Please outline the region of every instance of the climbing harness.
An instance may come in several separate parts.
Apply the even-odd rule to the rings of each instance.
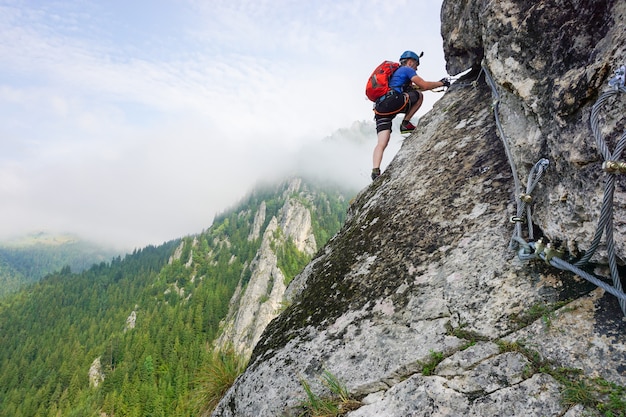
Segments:
[[[458,81],[462,78],[469,75],[470,71],[469,70],[464,73],[460,74],[459,76],[449,77],[451,83],[451,87],[460,87],[471,86],[475,88],[477,87],[481,75],[483,74],[485,67],[481,65],[481,69],[478,74],[474,81],[468,82],[464,82]]]
[[[603,138],[599,126],[599,112],[608,99],[621,93],[626,93],[625,81],[626,75],[626,69],[623,65],[615,72],[615,76],[609,81],[609,85],[612,89],[603,93],[592,108],[590,120],[591,129],[595,139],[597,147],[604,160],[602,168],[607,175],[599,222],[590,247],[582,258],[573,264],[563,260],[564,250],[545,243],[542,238],[535,242],[526,242],[521,235],[521,225],[525,222],[528,226],[528,238],[533,241],[530,205],[532,201],[532,192],[549,164],[548,159],[542,159],[536,163],[530,173],[525,193],[520,193],[517,175],[507,142],[499,120],[497,109],[499,98],[495,84],[487,69],[483,65],[483,70],[495,96],[494,112],[498,129],[506,150],[513,173],[517,208],[517,214],[510,219],[515,225],[515,230],[511,242],[512,249],[516,242],[519,246],[518,254],[519,260],[526,261],[541,259],[550,265],[560,269],[570,271],[617,297],[622,311],[626,317],[626,295],[623,290],[618,270],[613,235],[613,204],[616,176],[626,173],[626,162],[619,161],[626,146],[626,132],[621,136],[612,154]],[[603,233],[605,237],[609,267],[612,281],[612,286],[579,268],[587,264],[599,246]]]
[[[444,92],[444,93],[448,91],[451,87],[456,86],[463,86],[468,84],[456,82],[462,77],[458,76],[454,76],[456,77],[446,77],[450,83],[450,86],[446,87],[438,87],[431,90],[429,91],[437,93]]]

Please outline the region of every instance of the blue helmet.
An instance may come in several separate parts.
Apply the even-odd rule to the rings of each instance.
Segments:
[[[420,56],[418,56],[415,52],[407,50],[401,55],[400,60],[409,59],[413,59],[417,61],[419,64],[419,60]],[[423,55],[423,54],[424,53],[420,54]]]

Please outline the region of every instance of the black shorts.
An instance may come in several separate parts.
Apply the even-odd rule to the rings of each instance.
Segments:
[[[376,129],[377,133],[386,130],[391,130],[392,121],[398,113],[406,113],[413,105],[419,101],[421,94],[418,90],[413,90],[406,93],[400,94],[398,93],[385,96],[381,101],[376,103],[374,108],[375,112]],[[406,100],[406,96],[408,96],[408,101]]]

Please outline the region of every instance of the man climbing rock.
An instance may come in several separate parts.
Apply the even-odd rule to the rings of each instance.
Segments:
[[[430,90],[440,87],[450,87],[450,81],[445,78],[439,81],[426,81],[417,74],[417,68],[420,63],[420,57],[414,51],[405,51],[400,58],[400,66],[393,73],[389,79],[388,84],[390,88],[389,92],[376,100],[374,107],[377,134],[378,138],[373,154],[373,169],[371,175],[373,181],[380,175],[380,167],[384,152],[390,139],[392,128],[392,121],[398,113],[404,113],[405,115],[401,123],[401,133],[411,133],[416,127],[409,121],[422,105],[423,97],[421,91]]]

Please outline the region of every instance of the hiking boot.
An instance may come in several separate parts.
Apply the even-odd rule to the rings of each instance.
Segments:
[[[401,134],[414,132],[413,131],[417,128],[411,122],[407,120],[403,120],[401,124],[401,126],[400,130]]]
[[[374,168],[372,171],[371,175],[372,181],[376,180],[381,174],[380,168]]]

